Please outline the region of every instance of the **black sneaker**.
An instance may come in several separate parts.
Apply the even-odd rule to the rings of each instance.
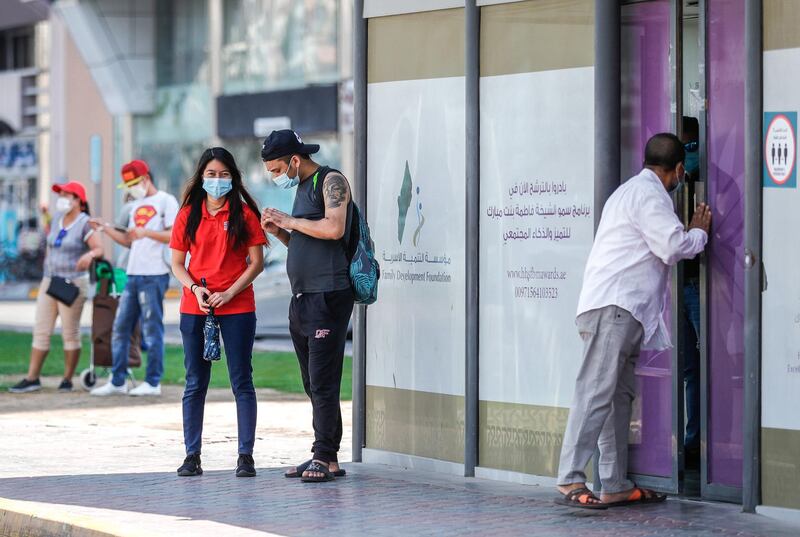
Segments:
[[[236,473],[236,477],[256,477],[256,471],[254,465],[254,460],[252,455],[246,454],[240,454],[237,461]]]
[[[41,383],[39,379],[33,380],[35,381],[30,381],[26,378],[21,381],[15,385],[9,388],[10,393],[26,393],[41,390],[42,388]]]
[[[191,454],[186,457],[182,466],[178,468],[177,472],[178,476],[195,476],[202,475],[203,471],[201,467],[201,463],[200,454]]]
[[[63,379],[58,388],[59,393],[60,392],[69,392],[73,391],[73,383],[68,379]]]

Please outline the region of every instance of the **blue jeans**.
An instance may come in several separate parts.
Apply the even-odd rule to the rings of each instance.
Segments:
[[[684,372],[686,407],[687,420],[684,444],[685,448],[698,449],[700,445],[700,354],[699,350],[700,318],[699,283],[696,279],[687,279],[684,285],[684,323],[686,336],[684,340]]]
[[[236,400],[238,429],[238,454],[252,454],[255,440],[257,409],[256,395],[252,379],[252,351],[255,335],[256,317],[254,312],[217,316],[219,323],[232,390]],[[201,453],[204,405],[212,368],[212,363],[203,358],[204,337],[203,330],[205,315],[181,314],[180,326],[184,349],[186,376],[186,383],[182,402],[184,438],[187,455]]]
[[[113,327],[112,346],[112,383],[116,386],[122,386],[125,382],[127,374],[130,339],[137,323],[141,318],[142,326],[142,336],[147,348],[147,364],[145,381],[152,386],[158,386],[163,373],[164,342],[163,301],[169,282],[169,274],[151,276],[135,275],[128,276],[125,290],[121,296]]]

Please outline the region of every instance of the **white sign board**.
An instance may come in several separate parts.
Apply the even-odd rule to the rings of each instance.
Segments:
[[[465,302],[465,107],[464,77],[372,83],[368,89],[368,217],[382,273],[378,301],[367,311],[367,385],[454,395],[464,394]]]
[[[800,84],[800,48],[769,51],[764,53],[764,110],[795,111],[791,112],[765,112],[765,177],[763,193],[763,257],[768,284],[766,291],[762,295],[762,426],[769,428],[800,430],[800,414],[796,411],[800,389],[800,280],[797,276],[797,268],[800,264],[800,245],[795,237],[795,230],[800,229],[800,191],[787,185],[794,179],[787,172],[796,176],[796,119],[800,104],[800,94],[795,90]],[[771,153],[775,146],[775,162]]]
[[[582,343],[574,324],[585,263],[593,241],[594,189],[593,67],[487,77],[481,79],[481,198],[480,327],[480,399],[491,401],[562,407],[570,406],[576,374],[582,359]]]

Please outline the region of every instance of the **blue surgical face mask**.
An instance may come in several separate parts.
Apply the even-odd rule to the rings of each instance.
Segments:
[[[298,185],[300,181],[299,168],[297,168],[295,177],[289,177],[288,172],[291,168],[291,161],[288,169],[287,167],[287,171],[276,177],[271,178],[277,187],[287,189],[292,188]]]
[[[203,178],[203,188],[213,199],[220,199],[229,193],[232,189],[232,182],[230,179],[212,178]]]
[[[698,142],[691,142],[684,145],[686,154],[684,163],[687,173],[692,174],[696,174],[699,170],[699,157]]]

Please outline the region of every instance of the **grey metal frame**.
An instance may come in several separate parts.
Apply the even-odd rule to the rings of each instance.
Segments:
[[[465,7],[465,107],[466,201],[466,218],[465,317],[466,321],[465,338],[465,435],[464,476],[474,477],[479,455],[479,301],[480,209],[480,116],[479,112],[480,68],[480,9],[476,4],[476,0],[467,0]]]
[[[594,229],[596,233],[605,202],[621,183],[621,3],[616,0],[596,0],[595,5],[595,40],[594,133]],[[601,485],[597,470],[599,462],[599,450],[595,449],[593,458],[594,478],[594,489],[599,492]]]
[[[620,184],[621,178],[620,148],[621,142],[621,5],[617,0],[596,0],[595,5],[595,85],[594,92],[595,106],[594,117],[595,121],[594,134],[594,198],[595,232],[599,223],[603,207],[608,198]]]
[[[355,150],[354,185],[354,198],[365,217],[367,216],[367,36],[367,21],[363,16],[364,0],[354,0],[353,18],[354,50],[353,72],[354,76],[354,146]],[[354,308],[353,329],[353,364],[352,381],[353,385],[352,420],[352,461],[362,462],[362,449],[366,444],[366,307],[358,305]]]
[[[708,327],[708,294],[709,290],[708,269],[708,259],[704,252],[700,257],[700,333],[699,337],[700,349],[700,390],[701,450],[700,454],[701,460],[700,494],[703,495],[704,487],[707,481],[707,473],[708,399],[708,352],[709,348]],[[700,132],[700,168],[704,173],[705,187],[700,201],[707,202],[708,191],[707,116],[707,110],[705,106],[699,120]],[[703,66],[702,72],[707,74],[707,49],[706,42],[707,4],[706,0],[700,0],[699,7],[699,19],[698,23],[699,41],[698,57],[702,58]],[[707,100],[707,85],[706,76],[702,76],[700,82],[703,102]]]
[[[761,143],[763,108],[763,20],[762,0],[746,0],[745,5],[745,45],[746,55],[745,106],[745,208],[744,236],[745,249],[750,255],[751,263],[745,263],[745,343],[744,428],[743,433],[744,443],[742,503],[744,512],[754,512],[761,499],[761,454],[760,450],[761,416],[761,304],[764,279],[762,257],[762,147]]]

